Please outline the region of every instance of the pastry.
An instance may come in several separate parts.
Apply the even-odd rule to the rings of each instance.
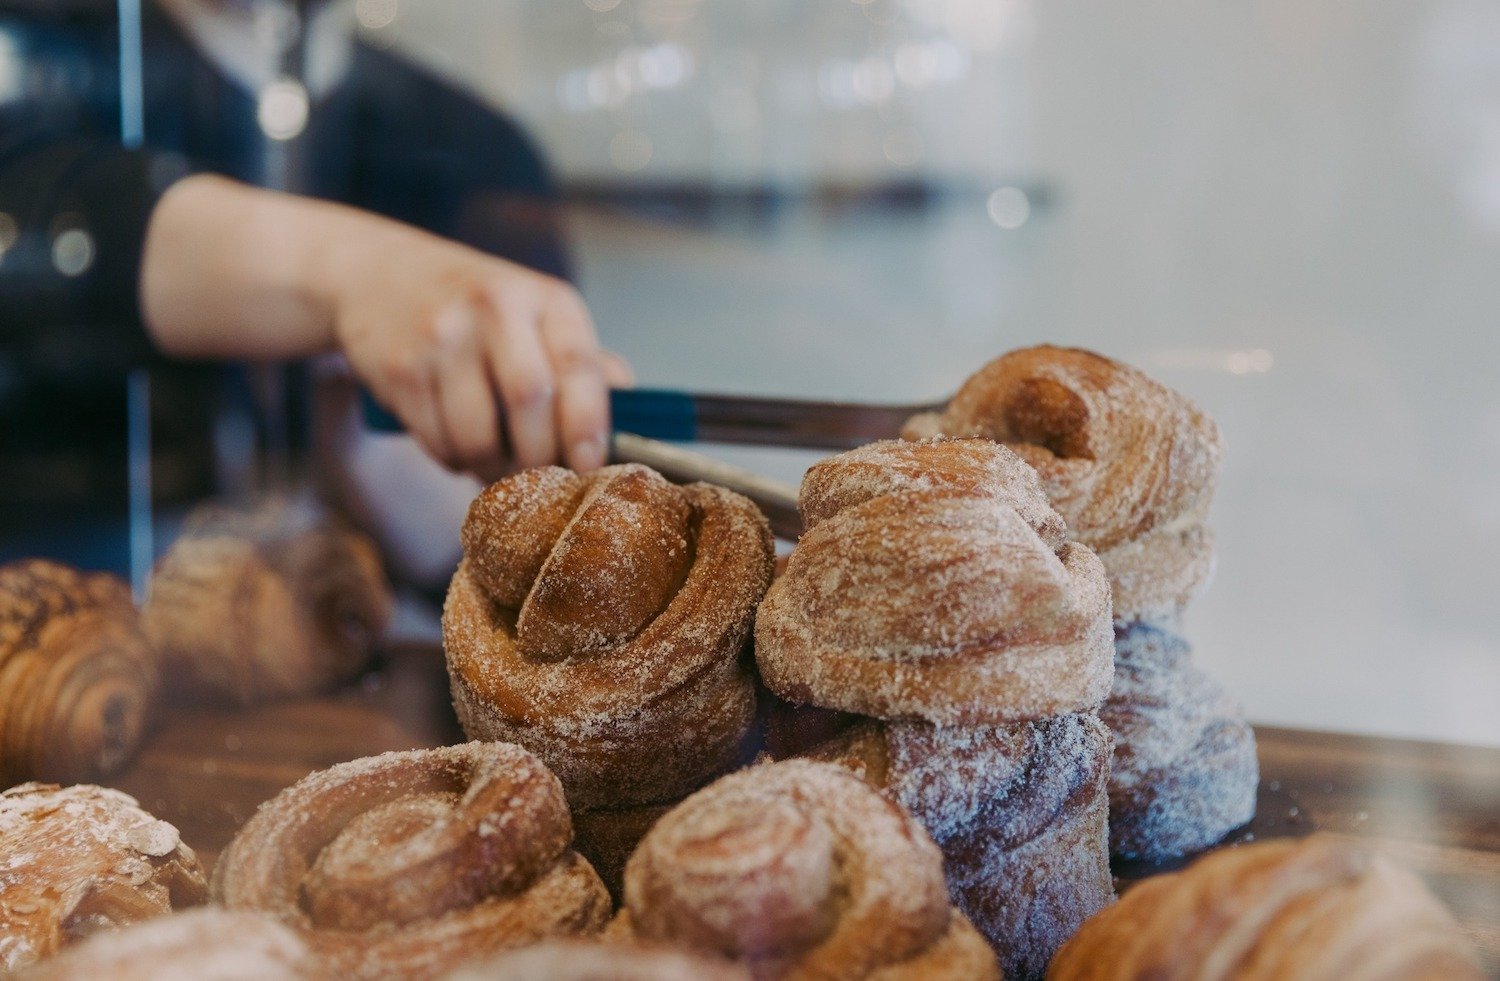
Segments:
[[[1254,816],[1259,772],[1254,735],[1235,703],[1218,684],[1191,663],[1187,641],[1165,629],[1137,623],[1117,627],[1115,684],[1099,715],[1117,737],[1110,783],[1111,841],[1113,853],[1128,858],[1160,860],[1200,851],[1222,838],[1228,830],[1247,823]]]
[[[175,909],[203,902],[206,891],[203,871],[193,851],[181,842],[176,828],[141,809],[133,798],[117,791],[90,785],[60,786],[27,782],[0,793],[0,973],[21,969],[94,932],[166,914]]]
[[[808,471],[799,501],[807,528],[781,577],[772,585],[757,615],[756,654],[765,685],[787,700],[883,718],[918,718],[944,725],[995,725],[1094,709],[1108,692],[1114,670],[1108,585],[1101,564],[1089,549],[1065,538],[1062,521],[1047,503],[1033,474],[1010,451],[987,440],[936,440],[919,443],[881,442],[830,458]]]
[[[808,471],[798,500],[808,528],[757,615],[757,657],[767,686],[784,699],[883,719],[853,726],[810,754],[843,763],[913,811],[942,849],[953,899],[995,949],[1006,977],[1037,977],[1058,944],[1114,895],[1108,861],[1106,778],[1111,740],[1093,713],[1110,689],[1114,659],[1108,587],[1103,568],[1089,548],[1069,540],[1067,526],[1045,498],[1034,471],[1010,450],[990,440],[938,438],[914,442],[884,441],[833,457]]]
[[[766,520],[748,499],[712,485],[673,486],[647,467],[622,464],[581,476],[555,466],[531,470],[493,484],[474,501],[463,527],[464,558],[452,583],[443,615],[443,635],[455,707],[469,737],[513,741],[535,752],[558,774],[575,809],[632,807],[674,801],[738,761],[754,712],[753,681],[742,654],[756,608],[772,575],[773,543]]]
[[[230,844],[214,869],[213,898],[229,908],[265,912],[306,933],[314,951],[344,977],[435,977],[474,957],[560,935],[589,934],[602,929],[611,909],[607,893],[589,863],[571,849],[572,827],[561,785],[536,757],[515,745],[471,743],[460,746],[385,754],[338,765],[303,779],[261,807]]]
[[[750,981],[750,975],[743,967],[713,956],[661,947],[579,940],[553,940],[499,955],[489,960],[469,965],[450,975],[447,981]]]
[[[908,436],[937,432],[985,436],[1003,442],[1036,467],[1046,492],[1076,538],[1095,549],[1109,576],[1118,643],[1115,690],[1100,713],[1116,733],[1116,765],[1111,787],[1112,848],[1120,857],[1171,858],[1204,848],[1253,816],[1257,778],[1253,732],[1216,684],[1191,664],[1185,642],[1165,638],[1189,603],[1206,585],[1214,566],[1213,538],[1205,522],[1217,480],[1221,448],[1218,426],[1189,400],[1129,366],[1083,350],[1044,346],[1008,353],[972,375],[942,413],[912,420]]]
[[[1183,871],[1150,879],[1133,888],[1118,903],[1089,920],[1053,961],[1048,981],[1127,981],[1133,979],[1216,981],[1352,981],[1408,979],[1478,979],[1483,976],[1474,953],[1451,915],[1414,876],[1340,838],[1318,834],[1308,839],[1269,841],[1220,850],[1201,858]]]
[[[162,917],[121,930],[98,934],[21,974],[22,981],[92,981],[103,977],[114,981],[261,981],[268,978],[310,979],[327,978],[304,940],[295,931],[264,915],[208,907]]]
[[[1104,725],[1092,714],[1077,714],[997,728],[935,727],[928,723],[863,721],[809,755],[846,766],[908,810],[930,833],[943,853],[952,899],[996,948],[1007,977],[1041,977],[1050,955],[1090,915],[1109,904],[1114,894],[1108,859],[1108,779],[1111,737]]]
[[[198,510],[154,571],[143,616],[147,632],[162,657],[173,696],[246,705],[275,698],[313,694],[354,676],[366,667],[393,611],[393,595],[374,546],[364,535],[338,525],[312,505],[276,502],[250,513],[212,506]]]
[[[865,978],[978,979],[999,977],[992,952],[948,899],[940,852],[911,817],[843,767],[808,760],[758,765],[723,778],[691,796],[657,822],[628,863],[619,932],[624,936],[720,954],[746,964],[755,978]]]
[[[1217,479],[1221,448],[1218,426],[1192,402],[1127,365],[1081,349],[1041,346],[1005,354],[969,378],[941,414],[914,417],[905,430],[910,439],[940,434],[983,437],[1006,444],[1036,469],[1047,495],[1076,540],[1094,549],[1110,574],[1116,619],[1156,619],[1175,616],[1205,586],[1213,567],[1212,536],[1204,524]]]
[[[87,574],[38,558],[0,567],[0,788],[32,778],[68,782],[95,778],[116,770],[133,755],[150,718],[156,696],[158,672],[125,583],[108,574]]]
[[[676,802],[661,804],[650,804],[633,807],[578,810],[574,812],[575,847],[593,866],[615,900],[619,900],[623,893],[623,877],[626,863],[640,841],[660,817],[672,808]]]

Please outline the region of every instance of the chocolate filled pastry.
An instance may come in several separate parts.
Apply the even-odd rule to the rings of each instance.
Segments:
[[[1007,977],[1039,977],[1049,957],[1088,916],[1110,903],[1113,893],[1108,854],[1110,733],[1093,714],[1075,714],[997,728],[936,727],[926,723],[864,721],[812,752],[812,757],[843,764],[907,809],[930,833],[943,852],[951,896],[980,932],[992,939]]]
[[[982,979],[999,977],[993,953],[948,898],[940,852],[913,818],[843,767],[810,760],[758,765],[723,778],[693,795],[660,819],[643,840],[626,869],[625,906],[615,930],[622,936],[719,954],[747,966],[755,978],[841,978]]]
[[[355,676],[369,664],[375,644],[392,615],[394,598],[373,543],[362,534],[341,526],[312,504],[274,502],[252,513],[211,506],[196,511],[152,575],[149,599],[143,614],[147,631],[162,657],[173,697],[247,705],[272,699],[312,694]]]
[[[463,527],[464,558],[451,585],[443,617],[444,644],[457,714],[470,738],[512,740],[536,753],[558,774],[575,809],[632,807],[673,801],[736,763],[754,716],[753,680],[742,653],[774,563],[770,527],[753,502],[707,483],[676,487],[645,466],[623,464],[580,476],[555,466],[528,471],[490,486],[473,503]]]
[[[720,958],[700,953],[634,944],[578,940],[554,940],[499,955],[492,959],[467,966],[449,976],[447,981],[750,981],[751,976],[744,967]]]
[[[943,413],[914,417],[905,430],[909,439],[940,434],[982,437],[1006,444],[1036,469],[1048,498],[1067,523],[1071,536],[1096,551],[1110,576],[1116,620],[1175,618],[1206,583],[1213,569],[1212,536],[1205,523],[1217,479],[1222,446],[1217,425],[1191,401],[1127,365],[1081,349],[1041,346],[1007,353],[968,378]]]
[[[1254,735],[1235,702],[1216,683],[1191,663],[1188,643],[1172,632],[1143,623],[1117,627],[1115,685],[1099,715],[1118,737],[1110,781],[1111,847],[1121,857],[1159,860],[1203,850],[1254,816],[1259,772]]]
[[[595,933],[602,929],[611,911],[609,896],[588,862],[571,849],[572,825],[561,785],[536,757],[515,745],[471,742],[460,746],[385,754],[338,765],[303,779],[261,807],[221,855],[211,885],[215,900],[232,909],[260,911],[304,932],[315,953],[340,977],[436,977],[475,957],[557,936]]]
[[[46,560],[32,559],[0,567],[0,787],[32,779],[71,782],[96,778],[120,768],[133,754],[149,722],[157,695],[158,671],[126,584],[112,575],[83,573]]]
[[[1415,876],[1347,841],[1321,834],[1305,839],[1268,841],[1219,850],[1200,859],[1181,872],[1151,878],[1131,889],[1118,903],[1091,919],[1057,955],[1048,974],[1049,981],[1112,981],[1193,979],[1197,981],[1394,981],[1483,978],[1475,953],[1451,915]]]
[[[267,916],[208,907],[154,919],[122,930],[100,933],[21,974],[22,981],[95,981],[259,981],[270,978],[314,980],[328,977],[299,933]]]
[[[133,798],[117,791],[90,785],[60,786],[27,782],[0,793],[0,973],[23,968],[96,931],[134,923],[202,902],[207,894],[203,871],[193,851],[181,842],[176,828],[141,809]]]
[[[784,574],[772,585],[757,615],[756,655],[766,687],[790,701],[883,718],[918,718],[944,725],[995,725],[1094,709],[1109,691],[1113,670],[1109,591],[1103,568],[1090,549],[1066,539],[1064,524],[1043,496],[1034,474],[1010,451],[987,440],[936,440],[917,443],[880,442],[833,457],[808,470],[798,502],[806,527]]]

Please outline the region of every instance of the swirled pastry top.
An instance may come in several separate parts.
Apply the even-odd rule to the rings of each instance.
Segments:
[[[143,633],[126,583],[104,573],[83,573],[47,560],[31,559],[0,567],[0,787],[32,778],[68,782],[95,778],[118,768],[132,755],[149,719],[157,695],[158,673],[155,657]]]
[[[1008,449],[985,439],[940,439],[909,443],[888,440],[833,457],[808,471],[801,500],[811,525],[762,603],[757,622],[757,656],[767,687],[789,700],[885,718],[922,718],[941,724],[1000,724],[1094,708],[1108,694],[1113,662],[1109,591],[1102,564],[1089,548],[1067,540],[1064,523],[1047,503],[1033,472]]]
[[[206,891],[203,871],[193,851],[181,842],[176,827],[142,810],[134,799],[119,791],[91,785],[59,786],[27,782],[0,793],[0,971],[17,969],[48,956],[69,943],[102,928],[115,927],[168,913],[176,908],[203,901]]]
[[[1470,947],[1449,913],[1413,875],[1349,843],[1324,834],[1305,839],[1269,841],[1220,850],[1200,859],[1184,871],[1152,878],[1130,890],[1119,902],[1090,919],[1055,957],[1046,976],[1052,981],[1145,979],[1211,981],[1372,981],[1376,979],[1479,979],[1482,975]]]
[[[1047,494],[1077,539],[1100,553],[1153,532],[1201,523],[1206,516],[1217,478],[1222,446],[1217,425],[1191,401],[1134,368],[1086,350],[1045,345],[1011,352],[987,364],[966,381],[942,413],[913,418],[905,433],[912,439],[937,434],[981,436],[1007,444],[1037,469]]]
[[[725,777],[692,796],[662,818],[645,837],[626,869],[624,914],[629,931],[639,938],[714,952],[747,964],[759,978],[998,978],[994,955],[949,902],[940,852],[915,820],[843,767],[805,760],[760,765]]]
[[[609,898],[593,869],[569,847],[573,835],[567,805],[558,781],[531,753],[504,743],[471,743],[459,746],[394,753],[348,762],[308,776],[261,807],[220,857],[213,878],[214,898],[230,908],[265,912],[307,933],[316,953],[342,972],[356,976],[434,977],[468,959],[552,936],[597,932],[609,914]]]
[[[729,763],[752,719],[753,685],[739,658],[758,603],[770,579],[775,554],[769,528],[753,502],[707,483],[676,487],[645,466],[623,464],[581,476],[555,466],[528,471],[489,486],[473,503],[462,531],[465,558],[454,579],[444,611],[444,643],[460,718],[471,737],[517,741],[541,756],[563,781],[574,806],[617,806],[677,798]]]

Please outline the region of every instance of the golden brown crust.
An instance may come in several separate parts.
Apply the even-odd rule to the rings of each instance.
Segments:
[[[1084,546],[1063,539],[1064,531],[1029,472],[1008,449],[984,440],[938,440],[909,444],[887,440],[820,463],[805,485],[818,520],[799,542],[784,576],[775,581],[760,608],[756,631],[757,658],[767,687],[791,701],[886,718],[919,718],[941,724],[994,725],[1089,709],[1100,704],[1110,688],[1113,657],[1108,583],[1098,559]],[[956,488],[943,483],[953,473],[961,474]]]
[[[1111,851],[1123,857],[1159,860],[1203,850],[1254,817],[1259,772],[1254,734],[1237,705],[1221,687],[1192,664],[1187,642],[1167,630],[1142,624],[1117,627],[1115,684],[1099,715],[1116,735],[1116,749],[1110,776]]]
[[[95,778],[119,768],[132,755],[150,720],[158,688],[158,671],[125,583],[108,574],[87,574],[37,558],[0,567],[0,788],[32,778],[68,782]]]
[[[466,557],[453,581],[443,616],[444,642],[457,713],[470,737],[514,741],[540,755],[563,782],[574,808],[620,807],[674,800],[736,762],[754,711],[753,681],[740,656],[773,566],[773,542],[765,519],[748,499],[706,484],[674,487],[645,466],[610,466],[583,478],[556,467],[530,471],[492,485],[473,503],[464,531]]]
[[[1039,472],[1043,488],[1075,537],[1098,553],[1115,587],[1115,615],[1123,619],[1159,618],[1176,614],[1204,586],[1212,570],[1212,542],[1201,531],[1216,483],[1221,450],[1218,426],[1189,400],[1124,364],[1081,349],[1041,346],[1012,352],[987,364],[965,382],[943,413],[913,419],[905,432],[909,438],[937,434],[986,437],[1009,445]]]
[[[435,976],[474,956],[522,945],[550,936],[594,933],[602,928],[611,910],[607,892],[589,864],[569,847],[573,833],[561,785],[534,756],[511,744],[471,743],[461,746],[387,754],[346,763],[312,774],[261,807],[221,856],[212,882],[215,899],[231,908],[263,911],[306,932],[315,950],[345,976]]]
[[[1298,841],[1278,840],[1219,850],[1200,859],[1184,871],[1151,879],[1127,893],[1121,901],[1088,921],[1055,958],[1047,976],[1052,981],[1145,979],[1211,981],[1363,981],[1422,978],[1477,979],[1483,977],[1474,954],[1452,917],[1415,877],[1349,843],[1324,834]]]
[[[95,931],[160,916],[203,901],[206,891],[203,871],[191,849],[182,843],[175,827],[141,810],[134,799],[117,791],[90,785],[60,786],[27,782],[0,793],[0,973],[26,966]]]
[[[995,949],[1007,978],[1040,977],[1052,953],[1091,915],[1112,901],[1113,889],[1107,857],[1109,734],[1097,718],[1085,713],[1000,728],[941,728],[922,723],[861,722],[812,754],[847,767],[913,813],[942,849],[952,898]]]
[[[998,978],[992,952],[966,935],[962,918],[949,906],[939,850],[910,816],[842,767],[808,760],[759,765],[723,778],[670,811],[647,835],[626,869],[626,912],[617,931],[646,940],[716,952],[747,964],[756,978]]]
[[[306,979],[331,978],[298,933],[265,915],[209,907],[157,918],[122,930],[100,933],[21,974],[24,981],[92,981],[106,978],[110,981],[262,981],[269,978]]]
[[[150,596],[143,615],[147,631],[164,660],[172,696],[246,705],[275,698],[311,694],[354,676],[366,666],[393,610],[393,598],[374,544],[365,536],[338,525],[312,505],[275,502],[249,514],[215,506],[199,509],[153,573]]]
[[[743,966],[702,953],[626,942],[608,942],[577,940],[551,940],[537,945],[506,953],[486,961],[469,965],[450,976],[446,981],[750,981],[750,976]]]

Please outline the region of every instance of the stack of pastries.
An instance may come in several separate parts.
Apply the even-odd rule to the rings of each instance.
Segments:
[[[798,502],[806,529],[778,580],[768,523],[749,500],[712,485],[675,486],[644,466],[612,466],[587,475],[543,467],[494,483],[474,501],[462,531],[464,555],[443,611],[444,646],[456,714],[473,743],[358,759],[313,773],[262,805],[221,855],[209,880],[176,830],[115,790],[26,783],[0,794],[0,970],[34,978],[155,977],[885,979],[1478,978],[1477,960],[1451,917],[1415,878],[1330,836],[1228,848],[1114,898],[1108,854],[1157,857],[1199,850],[1251,815],[1256,775],[1253,738],[1232,702],[1194,666],[1175,623],[1213,567],[1206,513],[1217,469],[1218,431],[1192,404],[1130,369],[1086,352],[1041,348],[1006,355],[969,381],[945,412],[913,421],[906,436],[835,456],[808,471]],[[241,702],[321,686],[360,663],[389,606],[378,571],[349,539],[218,535],[204,523],[158,571],[159,594],[142,630],[121,584],[40,565],[0,571],[0,680],[41,678],[42,691],[80,691],[68,727],[0,701],[0,764],[27,775],[55,757],[90,774],[112,761],[97,735],[98,703],[155,690],[151,645],[198,658],[218,640],[209,610],[233,621],[234,670],[203,692]],[[267,616],[297,640],[287,661],[260,635]],[[288,688],[266,668],[302,664]]]
[[[905,433],[911,439],[939,433],[988,438],[1007,445],[1036,469],[1044,489],[1075,537],[1095,550],[1107,571],[1112,594],[1116,663],[1115,685],[1100,714],[1117,738],[1110,780],[1111,842],[1115,855],[1159,861],[1202,850],[1254,816],[1258,770],[1253,733],[1232,698],[1190,660],[1191,648],[1178,632],[1182,611],[1206,585],[1214,566],[1213,537],[1206,520],[1217,478],[1221,449],[1217,425],[1186,398],[1128,366],[1085,350],[1043,346],[1009,353],[988,364],[965,383],[943,412],[912,418]]]
[[[1103,568],[1091,549],[1069,539],[1064,522],[1045,499],[1034,472],[1011,451],[989,440],[942,438],[919,442],[886,441],[833,457],[807,472],[798,502],[807,529],[762,605],[757,624],[757,659],[767,688],[789,701],[858,714],[857,723],[808,755],[844,763],[913,812],[941,847],[954,900],[995,947],[1007,978],[1037,977],[1058,945],[1114,896],[1108,861],[1107,779],[1111,737],[1094,712],[1110,689],[1113,659],[1108,588]]]

